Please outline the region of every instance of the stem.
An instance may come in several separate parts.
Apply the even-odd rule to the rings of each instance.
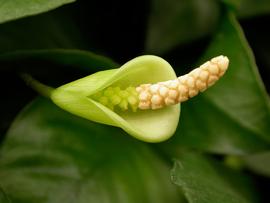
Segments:
[[[54,89],[54,88],[51,87],[43,84],[33,78],[31,75],[23,73],[23,74],[20,75],[22,79],[26,82],[26,84],[43,96],[49,98],[51,97],[51,94]]]

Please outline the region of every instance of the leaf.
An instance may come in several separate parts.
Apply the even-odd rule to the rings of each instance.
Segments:
[[[213,160],[208,159],[201,155],[194,154],[188,153],[184,153],[179,159],[175,160],[174,167],[171,173],[172,177],[172,181],[181,188],[189,202],[190,203],[232,203],[236,203],[259,202],[256,196],[257,192],[250,179],[246,176],[237,172],[224,167],[223,165],[219,164]]]
[[[148,24],[146,40],[146,51],[149,53],[162,54],[166,52],[180,44],[188,43],[198,38],[200,38],[212,32],[216,25],[218,21],[219,13],[219,6],[218,1],[208,0],[203,1],[199,0],[184,0],[180,1],[176,0],[171,1],[159,0],[153,0],[152,2],[150,14]]]
[[[1,188],[0,186],[0,202],[3,203],[11,203],[9,199]]]
[[[59,65],[65,65],[71,67],[78,67],[87,72],[94,72],[107,69],[114,68],[118,67],[119,65],[110,59],[100,55],[98,55],[92,52],[88,51],[73,49],[41,49],[37,50],[23,50],[5,53],[0,55],[0,63],[2,64],[1,69],[3,69],[11,65],[15,69],[17,69],[17,71],[21,71],[22,66],[29,66],[35,62],[39,64],[43,64],[47,62],[53,63],[57,64],[60,69]],[[46,70],[50,69],[49,64],[46,68]],[[18,64],[23,64],[21,65],[18,68]],[[54,67],[50,71],[56,68]]]
[[[250,155],[249,155],[242,157],[242,159],[248,168],[254,172],[258,173],[258,174],[270,177],[270,151],[267,151],[259,153]]]
[[[269,14],[270,10],[270,5],[268,0],[226,0],[219,0],[222,2],[226,4],[227,6],[228,7],[233,9],[239,18],[249,18],[261,15],[264,15]]]
[[[221,84],[204,95],[222,110],[226,112],[241,125],[255,134],[269,142],[270,138],[269,132],[270,128],[269,124],[270,120],[270,113],[269,98],[259,74],[254,57],[240,26],[232,13],[228,13],[221,28],[223,29],[223,33],[218,33],[216,39],[212,43],[204,57],[207,58],[211,55],[222,52],[230,58],[231,64],[231,68]]]
[[[231,13],[224,15],[217,33],[202,59],[204,61],[214,56],[222,54],[227,56],[230,60],[230,66],[225,76],[213,87],[193,100],[186,103],[182,104],[182,113],[180,123],[175,136],[165,145],[166,151],[175,154],[182,147],[194,148],[209,152],[227,154],[243,154],[267,150],[269,147],[270,136],[269,99],[259,75],[257,69],[253,56],[240,27],[233,15]]]
[[[248,18],[253,17],[258,15],[262,15],[269,14],[270,12],[270,7],[269,0],[241,0],[241,4],[240,4],[237,12],[240,18]]]
[[[226,4],[226,6],[235,10],[237,10],[237,9],[241,4],[243,1],[244,0],[219,0],[222,2]]]
[[[0,175],[1,185],[12,201],[18,203],[26,202],[31,203],[56,203],[60,202],[73,203],[89,202],[132,203],[143,202],[147,203],[180,202],[180,195],[176,189],[169,180],[169,170],[167,165],[145,144],[132,139],[122,131],[117,128],[102,125],[81,119],[63,111],[47,100],[39,98],[26,107],[13,123],[2,146],[0,160]]]
[[[8,1],[4,0],[0,0],[0,23],[7,22],[7,21],[14,20],[19,18],[26,17],[31,15],[35,15],[41,13],[51,10],[68,3],[74,2],[76,0],[23,0],[25,1],[16,0]]]
[[[91,96],[109,86],[114,87],[119,87],[124,89],[130,86],[135,87],[140,84],[155,83],[160,81],[164,81],[177,78],[174,71],[166,61],[156,56],[147,55],[138,57],[126,63],[118,69],[116,69],[99,72],[81,79],[75,81],[62,86],[52,92],[51,99],[60,107],[74,114],[99,123],[120,127],[131,135],[138,139],[149,142],[160,142],[172,136],[177,126],[180,113],[180,104],[157,110],[146,110],[148,111],[138,110],[137,112],[123,111],[115,112],[92,99]]]
[[[3,53],[21,50],[32,49],[50,49],[54,48],[77,49],[87,49],[81,33],[78,28],[76,24],[76,20],[72,14],[70,7],[62,7],[47,13],[45,13],[40,15],[14,21],[0,25],[1,32],[0,33],[0,53]]]

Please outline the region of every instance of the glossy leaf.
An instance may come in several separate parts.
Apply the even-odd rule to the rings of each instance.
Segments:
[[[229,72],[220,85],[207,92],[205,95],[212,103],[216,105],[238,123],[255,134],[265,140],[270,141],[270,137],[269,133],[270,128],[269,124],[270,120],[270,107],[269,98],[259,74],[253,54],[247,42],[240,26],[232,13],[228,13],[223,22],[221,28],[221,32],[217,33],[217,36],[212,43],[203,58],[207,58],[211,55],[222,52],[230,58],[231,64]]]
[[[87,49],[81,33],[76,24],[75,20],[69,7],[62,7],[47,13],[41,14],[37,16],[33,16],[15,21],[9,22],[4,24],[0,24],[0,53],[12,52],[15,51],[31,49],[53,49],[57,48],[74,49],[74,48]]]
[[[23,50],[5,53],[0,55],[0,59],[1,69],[8,68],[13,65],[14,69],[18,71],[22,71],[17,69],[21,68],[26,65],[30,66],[32,62],[40,63],[44,63],[48,62],[57,64],[57,66],[62,65],[79,68],[88,72],[95,72],[99,71],[118,67],[119,65],[110,59],[100,55],[94,54],[93,52],[81,50],[73,49],[41,49],[37,50]],[[50,69],[49,64],[46,68],[47,70]],[[23,64],[19,67],[16,67],[18,64]]]
[[[243,154],[270,149],[269,148],[270,135],[269,137],[270,128],[269,99],[258,73],[254,58],[248,45],[241,29],[234,16],[230,13],[223,17],[219,30],[216,34],[206,53],[202,58],[202,61],[216,55],[222,54],[228,56],[230,60],[230,65],[226,74],[217,84],[195,99],[182,104],[182,113],[179,126],[175,136],[165,146],[167,151],[176,154],[180,147],[188,147],[210,152],[230,154]]]
[[[132,203],[143,202],[148,203],[181,202],[179,193],[169,180],[169,168],[146,144],[131,138],[121,130],[81,119],[62,110],[46,99],[37,99],[21,112],[12,125],[2,146],[0,160],[0,178],[2,187],[13,202],[42,203],[74,202],[79,203],[85,202]]]
[[[135,87],[140,84],[155,83],[160,81],[164,81],[177,78],[174,71],[166,61],[156,56],[141,56],[129,61],[118,69],[109,70],[100,72],[94,74],[62,86],[53,91],[51,98],[60,107],[74,114],[93,121],[109,125],[120,127],[131,135],[141,140],[149,142],[158,142],[166,140],[173,135],[178,123],[180,112],[180,104],[157,110],[138,110],[137,112],[123,111],[115,112],[92,99],[90,96],[109,86],[115,87],[126,88],[130,86]]]
[[[169,50],[176,47],[177,45],[187,43],[191,41],[204,36],[210,33],[214,29],[219,17],[219,2],[214,0],[184,0],[180,1],[176,0],[171,1],[161,0],[154,0],[150,2],[152,2],[150,15],[149,17],[147,33],[146,46],[146,51],[151,53],[160,54],[164,53]]]
[[[24,17],[41,13],[51,10],[68,3],[74,2],[76,0],[23,0],[25,1],[17,0],[8,1],[4,0],[0,0],[0,23],[2,23],[8,21],[13,20]]]
[[[256,196],[256,190],[251,180],[246,176],[235,171],[233,171],[214,161],[206,158],[201,155],[192,154],[188,153],[183,153],[181,157],[175,161],[174,167],[172,171],[172,181],[181,188],[189,202],[190,203],[237,203],[260,202]]]

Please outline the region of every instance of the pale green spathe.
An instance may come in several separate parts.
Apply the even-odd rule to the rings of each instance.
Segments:
[[[109,86],[117,86],[124,88],[131,86],[135,87],[141,84],[150,83],[154,83],[174,79],[176,78],[175,72],[170,65],[163,59],[156,56],[147,55],[138,57],[126,63],[118,69],[103,71],[94,74],[59,87],[53,91],[51,98],[58,106],[76,115],[96,122],[119,127],[126,131],[130,135],[138,139],[149,142],[161,142],[171,137],[175,131],[177,126],[180,114],[180,104],[171,106],[157,110],[139,110],[135,112],[124,111],[119,113],[113,111],[99,103],[91,99],[91,95]]]

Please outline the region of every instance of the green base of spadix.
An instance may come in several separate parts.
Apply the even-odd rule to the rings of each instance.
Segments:
[[[118,109],[124,111],[129,110],[127,109],[131,108],[133,112],[136,112],[138,107],[139,100],[137,91],[136,91],[135,87],[129,87],[125,89],[121,89],[120,87],[109,87],[105,89],[96,93],[90,97],[99,102],[113,111]]]

